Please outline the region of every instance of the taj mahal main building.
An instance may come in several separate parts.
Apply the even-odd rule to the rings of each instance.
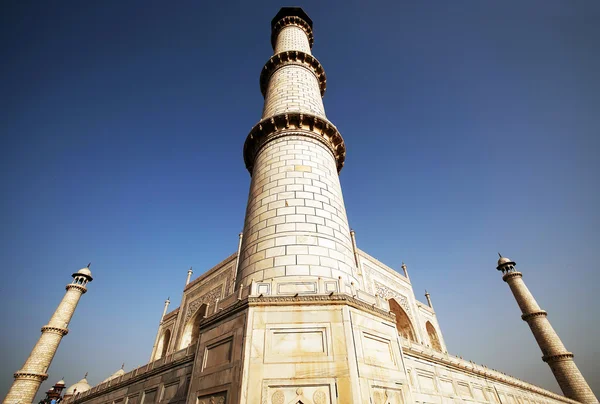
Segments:
[[[65,390],[63,402],[97,404],[193,403],[198,404],[394,404],[415,403],[447,404],[470,403],[511,404],[599,403],[543,311],[526,286],[513,261],[501,256],[495,266],[515,297],[517,303],[564,395],[562,396],[488,368],[449,354],[429,294],[426,305],[416,300],[406,265],[401,274],[358,248],[354,233],[349,226],[338,174],[344,165],[346,150],[342,135],[326,115],[322,99],[327,83],[324,68],[312,54],[313,22],[301,8],[285,7],[273,18],[271,40],[274,52],[260,73],[260,87],[265,100],[261,118],[248,135],[243,148],[244,161],[252,178],[243,228],[236,251],[193,281],[190,269],[179,307],[170,311],[166,302],[149,363],[131,371],[120,370],[95,387],[84,379]],[[22,368],[15,373],[15,380],[3,403],[31,403],[47,371],[79,301],[93,278],[89,267],[76,271],[63,299]],[[55,386],[60,393],[65,384]]]

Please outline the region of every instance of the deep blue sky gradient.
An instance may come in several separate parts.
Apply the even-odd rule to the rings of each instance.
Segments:
[[[300,2],[315,23],[314,53],[327,71],[326,113],[345,138],[348,154],[341,178],[351,228],[356,230],[359,247],[396,269],[406,261],[418,299],[426,287],[430,292],[450,352],[559,392],[556,384],[507,287],[495,269],[497,250],[517,261],[527,283],[599,396],[600,372],[598,276],[600,140],[600,2],[543,0],[461,1]],[[69,386],[89,371],[90,383],[98,383],[125,363],[127,371],[148,361],[165,297],[169,296],[177,308],[189,265],[197,276],[235,251],[242,226],[250,178],[242,162],[242,145],[249,130],[260,118],[263,100],[258,87],[259,72],[271,53],[269,21],[283,4],[275,2],[142,1],[60,2],[6,1],[0,14],[0,130],[1,220],[0,267],[2,271],[0,302],[4,309],[1,347],[0,396],[4,394],[61,298],[71,273],[91,261],[95,279],[83,297],[41,391],[64,375]]]

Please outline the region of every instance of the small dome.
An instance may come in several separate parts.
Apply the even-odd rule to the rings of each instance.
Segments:
[[[65,385],[65,381],[61,379],[61,380],[56,383],[55,385],[59,386],[63,386]]]
[[[88,382],[86,378],[84,378],[72,385],[66,390],[65,394],[66,396],[84,392],[90,389],[91,387]]]
[[[120,376],[125,374],[125,372],[122,367],[121,369],[118,370],[110,376],[101,382],[103,383],[107,382]]]
[[[77,274],[80,274],[85,275],[91,277],[92,274],[91,273],[90,269],[86,267],[83,268],[81,268],[78,272],[77,270]]]
[[[498,264],[497,268],[499,271],[501,267],[507,264],[510,264],[515,265],[515,262],[514,262],[510,259],[506,257],[504,257],[500,255],[500,257],[498,260],[497,264]]]

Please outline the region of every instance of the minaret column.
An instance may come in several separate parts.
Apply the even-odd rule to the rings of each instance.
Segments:
[[[13,374],[15,379],[4,401],[5,404],[22,403],[29,403],[33,401],[41,383],[48,378],[47,372],[63,336],[68,333],[68,325],[73,315],[81,296],[87,291],[86,286],[92,279],[89,267],[80,270],[72,275],[74,279],[72,283],[66,286],[66,292],[61,302],[55,311],[47,325],[43,326],[41,330],[42,334],[30,354],[22,368]]]
[[[503,272],[503,279],[509,286],[522,312],[522,318],[529,326],[543,354],[542,358],[550,367],[564,395],[569,398],[586,404],[598,403],[597,399],[573,360],[574,355],[566,349],[564,345],[548,320],[546,311],[542,310],[522,279],[522,273],[515,270],[516,263],[505,257],[500,256],[497,269]]]
[[[319,277],[337,281],[341,276],[343,288],[349,290],[350,282],[359,285],[353,248],[338,174],[345,160],[345,146],[339,131],[326,117],[322,99],[326,85],[325,73],[319,61],[311,55],[312,37],[312,22],[302,10],[294,8],[284,8],[272,22],[272,43],[275,53],[267,62],[261,73],[260,86],[265,100],[262,119],[251,131],[244,146],[245,163],[252,177],[244,227],[236,287],[270,279],[281,281],[295,277],[307,281],[312,278],[316,282]]]

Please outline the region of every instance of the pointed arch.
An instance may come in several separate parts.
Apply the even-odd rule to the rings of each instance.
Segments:
[[[205,316],[207,311],[207,304],[202,304],[198,309],[194,315],[190,318],[185,326],[180,344],[179,349],[183,349],[197,342],[200,332],[200,324],[202,320]]]
[[[394,298],[389,300],[390,311],[395,314],[396,318],[396,327],[399,334],[404,338],[409,340],[413,342],[417,342],[413,326],[408,316],[404,310],[400,305]]]
[[[430,321],[426,321],[426,330],[428,334],[431,345],[432,348],[436,350],[441,352],[442,350],[441,344],[437,333],[434,326],[432,325]]]
[[[171,337],[171,330],[167,328],[162,334],[159,340],[159,342],[156,349],[156,353],[155,360],[157,360],[165,356],[167,352],[169,344]]]

